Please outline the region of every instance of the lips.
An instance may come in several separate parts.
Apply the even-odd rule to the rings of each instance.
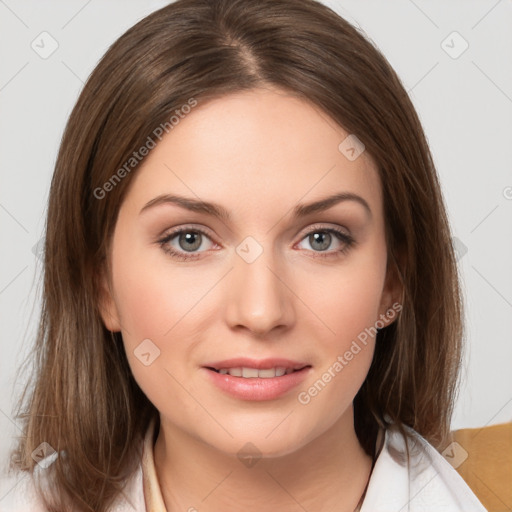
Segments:
[[[285,395],[304,381],[311,372],[312,365],[300,361],[281,358],[270,358],[258,360],[242,357],[210,362],[201,368],[210,382],[223,392],[239,399],[260,401],[277,399]]]

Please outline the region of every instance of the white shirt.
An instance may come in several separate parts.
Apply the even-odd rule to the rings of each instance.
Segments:
[[[486,512],[486,510],[462,478],[437,450],[415,431],[405,427],[413,436],[413,442],[409,444],[411,466],[407,467],[407,458],[404,439],[395,426],[391,426],[384,432],[384,443],[375,463],[360,512]],[[145,436],[141,463],[126,485],[123,495],[119,496],[110,512],[166,512],[155,469],[153,456],[154,436],[154,422],[152,422]],[[0,501],[0,512],[45,512],[35,494],[31,477],[27,475],[21,475],[22,481],[16,484],[16,479],[11,478],[11,485],[16,485],[12,491]],[[0,487],[0,498],[8,491],[9,483]]]

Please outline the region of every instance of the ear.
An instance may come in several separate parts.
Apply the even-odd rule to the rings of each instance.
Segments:
[[[399,275],[398,268],[399,263],[392,258],[391,257],[388,261],[386,276],[381,298],[381,302],[379,308],[379,328],[386,327],[396,321],[399,313],[403,307],[403,286]],[[380,327],[383,323],[384,325]]]
[[[98,307],[104,324],[107,329],[113,332],[121,331],[121,325],[117,308],[113,296],[111,284],[108,278],[106,270],[103,267],[100,274],[98,277]]]

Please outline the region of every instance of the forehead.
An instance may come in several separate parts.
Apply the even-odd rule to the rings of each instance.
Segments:
[[[257,89],[219,97],[198,105],[180,119],[149,154],[135,172],[126,201],[129,205],[138,206],[163,193],[178,193],[219,203],[240,212],[285,209],[300,201],[307,202],[338,192],[352,192],[363,196],[378,213],[381,209],[381,188],[376,165],[365,151],[353,161],[340,148],[351,135],[320,109],[311,103],[276,90]]]

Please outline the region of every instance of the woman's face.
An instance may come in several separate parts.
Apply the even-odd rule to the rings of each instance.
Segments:
[[[170,429],[234,455],[249,441],[265,456],[290,453],[320,436],[352,412],[351,404],[367,374],[374,350],[374,328],[390,324],[395,313],[387,314],[396,298],[386,277],[386,248],[381,187],[375,166],[340,126],[313,105],[275,90],[259,89],[218,98],[192,108],[147,156],[136,171],[118,217],[112,244],[112,295],[107,294],[102,305],[104,322],[110,330],[121,331],[129,363],[138,383]],[[346,199],[312,205],[343,193]],[[257,374],[255,367],[269,371]]]

